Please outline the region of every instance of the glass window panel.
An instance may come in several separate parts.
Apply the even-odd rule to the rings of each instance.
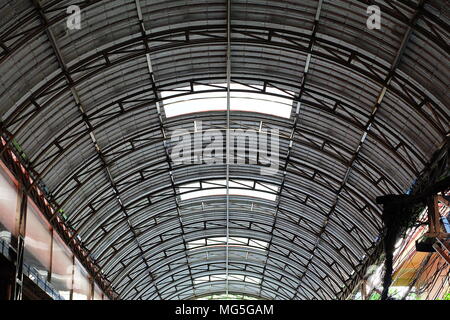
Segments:
[[[102,291],[98,286],[96,283],[94,286],[94,296],[93,300],[102,300]]]
[[[52,257],[52,271],[51,282],[53,286],[65,300],[70,300],[70,292],[72,288],[72,283],[73,261],[72,255],[70,250],[62,241],[56,233],[54,233],[54,239]]]
[[[49,225],[44,219],[37,207],[31,200],[28,200],[27,206],[26,231],[25,241],[24,262],[38,271],[38,273],[46,279],[50,270],[51,248],[51,237],[52,237]]]
[[[0,239],[8,243],[10,242],[11,234],[14,233],[15,225],[15,220],[16,214],[18,207],[18,196],[17,187],[11,175],[7,172],[7,168],[0,161]]]
[[[259,284],[261,283],[261,279],[255,277],[247,276],[245,278],[245,282],[251,282],[249,283]]]
[[[293,102],[294,93],[288,91],[284,91],[270,87],[265,88],[268,94],[260,93],[263,88],[260,86],[250,87],[233,83],[230,90],[245,90],[247,92],[231,91],[231,111],[238,111],[262,113],[284,118],[290,118]],[[174,90],[161,92],[161,95],[164,99],[164,109],[167,118],[186,114],[213,111],[222,111],[226,110],[226,91],[216,92],[201,92],[204,91],[211,91],[214,87],[202,85],[194,85],[194,91],[187,95],[175,97],[177,95],[182,93],[190,92],[191,87],[185,87]],[[226,84],[216,84],[216,88],[226,89]],[[291,98],[276,96],[271,94],[286,96],[290,96]]]
[[[206,242],[206,240],[204,239],[201,239],[197,240],[191,241],[187,243],[187,248],[190,249],[196,248],[200,247],[205,246]]]
[[[252,190],[255,181],[247,180],[238,180],[236,181],[230,181],[230,190],[229,188],[230,195],[254,197],[272,201],[276,200],[279,187],[277,186],[266,183],[262,184],[258,182],[255,187],[256,190]],[[190,183],[180,186],[180,200],[187,200],[202,197],[226,195],[226,180],[209,180],[202,183],[203,190],[191,191],[198,187],[194,183]]]
[[[249,238],[237,237],[230,237],[228,242],[230,246],[239,247],[252,247],[252,249],[265,250],[269,246],[268,242]],[[191,241],[187,243],[188,249],[193,249],[205,246],[205,245],[210,246],[222,246],[226,245],[226,237],[210,237],[212,238],[207,238]]]
[[[76,260],[75,262],[74,279],[73,296],[73,300],[89,300],[90,298],[90,283],[88,279],[88,275],[87,273],[81,264]]]

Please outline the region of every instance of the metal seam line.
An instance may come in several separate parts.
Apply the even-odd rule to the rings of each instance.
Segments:
[[[229,184],[230,156],[230,94],[231,72],[231,0],[227,0],[227,64],[226,68],[227,78],[227,103],[226,122],[227,120],[226,129],[226,267],[226,296],[229,292]]]

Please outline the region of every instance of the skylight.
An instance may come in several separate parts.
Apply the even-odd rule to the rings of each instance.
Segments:
[[[229,274],[228,276],[228,280],[231,281],[235,281],[246,282],[255,284],[259,284],[261,283],[261,279],[256,277],[241,275],[235,274]],[[203,276],[194,279],[194,284],[198,284],[210,282],[215,281],[224,281],[227,279],[226,274],[219,274],[217,275]]]
[[[249,247],[262,250],[266,250],[269,244],[269,243],[265,241],[248,238],[242,237],[229,237],[228,244],[231,247]],[[208,238],[204,238],[187,242],[187,249],[196,249],[201,247],[210,246],[226,246],[227,242],[225,237],[212,237]]]
[[[229,182],[229,191],[230,195],[241,196],[245,196],[259,198],[271,201],[275,201],[277,196],[278,187],[274,185],[266,183],[262,183],[249,180],[234,180]],[[220,180],[213,180],[203,181],[200,186],[200,182],[195,182],[182,185],[179,189],[180,191],[180,196],[181,200],[186,200],[210,196],[222,196],[226,195],[226,182],[225,178]]]
[[[259,300],[258,298],[247,296],[243,294],[242,295],[234,294],[213,294],[213,295],[197,298],[197,300]]]
[[[163,99],[165,113],[167,118],[173,117],[186,114],[211,111],[225,111],[227,106],[226,99],[226,91],[216,92],[204,92],[210,91],[215,87],[226,89],[226,84],[216,84],[212,86],[206,85],[193,85],[193,92],[191,92],[191,87],[185,87],[173,90],[160,92]],[[260,86],[255,86],[251,87],[233,83],[231,85],[231,111],[238,111],[262,113],[284,118],[290,118],[293,103],[293,99],[266,94],[258,93],[263,88]],[[287,91],[283,91],[273,87],[266,87],[266,92],[274,94],[295,96],[292,92]],[[253,90],[256,92],[238,92],[232,90]],[[188,95],[173,97],[184,92],[190,92]]]

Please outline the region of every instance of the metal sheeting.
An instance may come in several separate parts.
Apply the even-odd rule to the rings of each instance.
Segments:
[[[275,201],[230,195],[229,222],[226,226],[225,196],[211,196],[200,199],[180,200],[180,186],[189,182],[225,179],[226,165],[180,165],[168,161],[167,154],[171,152],[170,133],[177,129],[194,130],[194,121],[203,121],[203,129],[226,130],[225,112],[190,114],[166,119],[160,92],[202,84],[207,92],[225,92],[226,75],[227,24],[226,1],[137,1],[144,21],[142,29],[135,0],[79,1],[82,11],[82,30],[67,30],[65,24],[67,1],[18,1],[0,5],[0,107],[3,137],[18,142],[29,159],[28,167],[47,187],[51,201],[69,217],[65,223],[73,228],[122,299],[180,299],[224,292],[228,281],[230,292],[274,299],[344,299],[378,250],[381,229],[380,208],[373,202],[378,195],[406,192],[448,132],[450,111],[448,105],[448,14],[442,1],[376,1],[382,12],[382,30],[367,30],[367,1],[231,1],[231,82],[268,96],[270,87],[295,93],[280,94],[293,101],[291,118],[286,119],[232,111],[230,127],[236,129],[278,128],[280,132],[280,172],[271,176],[261,176],[258,166],[230,165],[230,178],[269,183],[279,187]],[[226,258],[225,247],[206,247],[195,251],[188,249],[188,242],[209,237],[224,237],[228,228],[231,236],[249,237],[269,243],[266,250],[230,247]],[[259,278],[261,283],[219,279],[228,267],[229,274]],[[220,275],[207,283],[195,283],[195,278]],[[189,92],[179,92],[189,98]]]

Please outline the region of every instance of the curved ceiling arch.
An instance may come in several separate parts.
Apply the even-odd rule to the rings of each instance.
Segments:
[[[162,295],[173,288],[174,286],[181,285],[189,281],[189,276],[185,276],[185,277],[169,283],[163,290],[160,290],[160,294]],[[206,275],[222,275],[225,270],[215,270],[211,272],[198,272],[194,274],[194,277],[200,277]],[[221,260],[214,261],[202,262],[198,262],[192,263],[193,267],[197,267],[205,265],[210,265],[224,262]],[[252,276],[252,271],[241,271],[233,270],[233,274],[240,275],[248,276]],[[277,275],[281,276],[286,272],[282,270],[277,270],[273,267],[269,268],[269,270]],[[277,279],[270,276],[267,278],[269,279],[268,283],[274,285],[278,285],[279,283]],[[232,261],[229,263],[236,265],[243,265],[247,266],[252,264],[248,263],[249,262],[244,263],[237,261]],[[310,288],[308,288],[307,291],[318,299],[320,297]],[[289,289],[285,291],[295,291],[295,287],[292,287],[285,283],[283,284]],[[139,297],[148,293],[145,291],[134,297],[129,298],[135,299],[139,299]],[[285,296],[285,299],[289,299],[291,296]],[[124,292],[124,296],[127,296],[128,292]],[[257,288],[260,286],[252,284]],[[253,285],[249,283],[248,285]],[[170,296],[167,298],[170,299]]]
[[[109,234],[113,234],[118,235],[114,233],[114,230],[119,230],[121,224],[127,223],[126,221],[121,219],[115,225],[110,228],[108,234],[104,234],[105,237]],[[148,194],[142,193],[143,187],[137,189],[142,191],[139,194],[141,197],[129,203],[130,208],[133,204],[133,202],[139,203],[140,200],[147,198]],[[313,199],[318,203],[322,203],[321,202],[320,198],[317,198],[313,195],[309,195],[308,193],[304,193],[305,196],[308,196]],[[323,214],[325,213],[319,211],[317,207],[312,207],[311,205],[311,209],[315,212]],[[111,213],[110,216],[111,217],[117,216],[120,210],[121,209],[117,209],[117,213]],[[111,223],[106,215],[102,220],[109,223],[107,224],[111,224]],[[89,236],[82,235],[86,242],[89,242],[90,240]],[[137,215],[141,212],[138,211],[129,216],[133,219],[133,215]],[[98,239],[97,242],[99,243],[106,240],[108,238],[102,238],[103,240]],[[98,220],[98,228],[102,228],[102,223]],[[149,216],[148,219],[149,220],[156,218],[158,216]],[[90,228],[88,229],[91,230],[91,234],[94,235],[96,234],[95,231]],[[295,202],[293,208],[298,200],[292,197],[292,201]],[[164,211],[158,214],[163,214],[170,211],[168,208],[167,211]],[[77,226],[78,231],[83,229],[79,226]],[[171,195],[167,195],[166,198],[171,199]],[[284,196],[284,198],[289,199],[289,196]],[[144,206],[141,210],[147,210]],[[158,205],[158,202],[163,200],[156,201],[156,205]],[[170,189],[170,185],[165,188]],[[344,211],[340,214],[344,215]],[[378,225],[374,225],[375,229]],[[137,228],[140,225],[136,225]],[[354,241],[357,241],[356,237]],[[268,182],[266,181],[260,181],[263,182]],[[241,179],[244,177],[240,177]],[[207,178],[204,179],[208,180]],[[301,203],[296,204],[298,205]],[[345,231],[342,232],[345,233]],[[254,180],[257,181],[259,180]]]
[[[120,147],[120,145],[124,142],[120,141],[117,143],[115,144]],[[156,142],[157,143],[163,140],[161,139],[157,139]],[[376,167],[371,167],[375,170],[376,170]],[[90,163],[86,163],[86,166],[90,165],[88,164]],[[128,141],[124,141],[125,143]],[[298,143],[297,140],[296,143]],[[368,165],[367,162],[366,165]],[[107,148],[110,149],[112,148]],[[338,160],[341,161],[343,160]],[[369,165],[370,167],[370,164]]]
[[[44,0],[39,2],[17,1],[21,13],[0,23],[0,72],[7,71],[0,90],[1,135],[9,146],[20,145],[26,157],[22,160],[33,177],[33,184],[43,185],[56,212],[64,212],[64,222],[74,230],[70,240],[79,239],[103,268],[114,273],[106,273],[120,289],[119,297],[133,299],[158,298],[157,278],[141,284],[154,264],[148,262],[159,254],[170,256],[169,251],[184,246],[177,256],[188,258],[187,242],[192,234],[184,229],[213,220],[220,227],[214,232],[223,233],[224,206],[221,195],[211,195],[202,199],[182,200],[184,183],[225,178],[225,166],[178,165],[170,160],[170,132],[177,128],[190,130],[196,121],[203,120],[208,128],[227,129],[223,112],[212,112],[166,117],[164,105],[170,98],[161,93],[191,86],[193,91],[175,94],[191,99],[196,85],[210,86],[208,92],[224,92],[227,78],[226,47],[231,47],[231,82],[244,87],[231,92],[284,97],[293,101],[290,119],[274,118],[267,115],[232,111],[231,115],[233,128],[256,129],[259,125],[280,130],[280,172],[269,178],[260,176],[258,166],[230,166],[230,178],[265,182],[277,186],[276,199],[271,201],[244,196],[231,196],[229,230],[262,236],[258,223],[268,232],[268,253],[260,275],[261,281],[249,295],[276,298],[342,298],[352,288],[344,286],[358,278],[376,254],[382,235],[379,209],[374,200],[379,195],[405,192],[428,164],[431,155],[449,132],[448,83],[444,67],[435,62],[448,60],[448,16],[437,0],[385,2],[380,4],[385,28],[378,32],[366,30],[366,0],[263,2],[231,1],[231,29],[227,30],[227,1],[215,0],[190,7],[183,1],[110,1],[110,8],[103,7],[101,1],[80,1],[79,5],[90,23],[77,32],[64,30],[66,0]],[[282,282],[269,274],[279,245],[292,254],[280,233],[295,234],[307,247],[293,244],[305,259],[299,276],[280,270],[295,284],[290,295],[282,292]],[[175,297],[199,295],[189,266],[179,268],[182,276],[167,289],[167,296]],[[217,287],[197,286],[214,294],[227,285],[218,281]],[[125,262],[142,268],[130,278],[131,267],[120,269]],[[178,238],[162,239],[171,229],[179,230]],[[173,260],[162,259],[159,268],[172,268]],[[156,237],[161,237],[160,248],[147,246]],[[196,239],[208,234],[208,228],[195,233]],[[190,280],[191,285],[180,290],[176,285]],[[278,88],[278,93],[269,92],[266,88]],[[326,286],[326,291],[317,291],[316,287]],[[205,219],[216,213],[218,219]],[[126,255],[134,255],[131,264]]]
[[[163,215],[169,213],[174,207],[169,207],[156,214],[152,215],[147,218],[139,220],[136,220],[137,226],[144,225],[150,221],[157,219],[159,215]],[[141,205],[135,209],[138,209],[130,215],[130,218],[134,218],[134,217],[139,215],[141,211],[143,211],[151,209],[151,205]],[[107,233],[103,235],[106,237],[109,234],[113,233],[114,230],[124,223],[124,218],[112,222],[115,223],[116,227],[112,226],[109,229],[111,230]],[[318,225],[314,220],[309,220],[308,216],[306,216],[301,218],[313,224]],[[282,208],[284,212],[289,212],[294,215],[295,210],[286,208]],[[89,237],[84,240],[90,245],[95,245],[91,241]],[[102,240],[97,238],[98,236],[95,238],[97,242],[93,242],[98,244],[102,242]],[[318,212],[316,207],[311,207],[312,212]],[[167,204],[170,200],[170,197],[168,197],[166,202]],[[304,205],[308,206],[308,204],[302,204]],[[292,223],[294,221],[288,220]],[[104,221],[108,221],[105,218]],[[377,228],[377,225],[373,226]],[[85,238],[84,234],[82,238]],[[110,225],[112,223],[107,223]],[[105,240],[107,239],[102,239]]]
[[[194,298],[200,298],[205,296],[209,296],[214,293],[223,294],[222,291],[220,291],[220,287],[224,285],[224,281],[220,281],[222,282],[217,282],[221,285],[214,289],[209,288],[211,285],[206,283],[202,284],[199,284],[196,290],[200,290],[203,288],[207,288],[203,292],[197,295],[193,294],[191,288],[184,288],[179,291],[179,296],[175,295],[170,296],[169,299],[179,299],[188,300]],[[268,300],[272,300],[277,296],[279,299],[279,294],[274,289],[270,288],[266,288],[267,292],[262,295],[257,293],[252,295],[253,294],[248,294],[248,296],[253,297],[259,299]],[[229,294],[242,295],[243,289],[238,290],[240,291],[230,291]],[[148,295],[140,298],[142,300],[152,299],[152,295]],[[248,285],[252,287],[256,287],[253,283]],[[219,291],[214,292],[214,290],[219,290]]]
[[[23,109],[33,105],[37,102],[34,101],[38,95],[39,97],[39,92],[44,92],[47,85],[45,83],[42,87],[45,89],[38,89],[37,92],[34,92],[31,99],[28,99],[28,102],[23,102],[21,107],[16,108],[15,112],[6,118],[4,121],[7,127],[9,122],[10,123],[14,121],[13,115]],[[384,84],[382,80],[369,71],[365,70],[360,67],[351,66],[352,71],[356,71],[363,75],[367,76],[371,80],[380,84]],[[339,64],[343,64],[345,62],[343,60],[339,60],[334,56],[326,56],[322,54],[325,59],[329,59],[330,61],[334,61]],[[360,59],[367,61],[367,62],[372,64],[376,62],[369,58],[365,57]],[[60,85],[60,89],[64,89],[61,91],[59,91],[58,95],[62,94],[62,92],[67,91],[69,88]],[[95,60],[97,56],[101,56],[105,52],[96,52],[96,53],[91,60]],[[378,65],[379,68],[384,68],[385,73],[390,70],[386,66]],[[435,105],[435,108],[441,113],[446,114],[442,109]],[[73,86],[80,84],[80,80],[75,80],[72,85]],[[91,72],[91,77],[98,73],[98,69]],[[418,110],[420,114],[425,117],[429,117],[421,110]],[[105,65],[105,68],[109,68],[114,65],[111,63]],[[287,44],[280,43],[276,43],[276,47],[282,46]],[[65,73],[61,72],[58,78],[63,78]],[[401,93],[394,88],[390,87],[390,89],[397,93]],[[146,52],[144,51],[140,52],[140,56],[145,56]],[[140,43],[139,39],[133,39],[134,43]],[[318,53],[314,52],[314,56],[321,56],[320,52]],[[128,58],[131,59],[136,59],[136,55],[133,55]],[[53,79],[50,83],[55,82],[54,86],[59,82]],[[39,111],[44,110],[45,106],[40,106]],[[88,79],[88,75],[84,75],[82,79]],[[402,95],[405,99],[409,98],[404,94]],[[185,33],[185,30],[180,30],[180,33]],[[33,117],[37,115],[37,113],[33,113]],[[170,47],[169,50],[174,50],[174,48]],[[400,75],[396,74],[397,77],[401,77]],[[126,45],[130,45],[128,41]],[[120,61],[122,64],[123,62],[121,59]],[[76,71],[79,67],[75,68]],[[246,41],[252,41],[247,39]],[[181,44],[182,46],[187,44]],[[298,49],[297,47],[292,49]],[[332,44],[335,46],[337,44]]]
[[[142,246],[147,246],[147,242],[152,243],[149,247],[155,256],[165,250],[165,246],[158,244],[154,239],[150,238],[151,239],[142,239]],[[288,240],[275,236],[275,242],[278,247],[281,247],[285,250],[290,250],[288,249],[294,245],[288,242]],[[130,261],[126,262],[129,264],[123,270],[122,275],[126,276],[129,270],[131,270],[136,267],[139,262],[138,257],[133,257]],[[172,243],[173,246],[177,246],[184,245],[180,238],[174,235],[172,237],[168,237],[164,242]],[[240,236],[246,235],[244,229],[239,229],[235,227],[230,227],[231,235]],[[260,239],[262,231],[245,229],[253,238]],[[116,254],[121,254],[122,256],[115,260],[120,260],[127,255],[128,250],[124,250],[121,248],[111,256],[111,259],[115,258]],[[194,240],[202,238],[194,238],[197,231],[190,232],[183,232],[183,237],[193,237]],[[299,244],[294,244],[298,248],[298,252],[302,252],[304,257],[309,257],[309,255],[305,249],[299,246]],[[271,223],[255,219],[251,223],[269,226]],[[342,256],[342,260],[347,262],[348,266],[353,266],[353,262],[349,261],[342,253],[335,253]],[[318,259],[322,262],[322,266],[318,265],[319,269],[328,268],[326,260]],[[236,221],[246,222],[245,218],[237,217]],[[133,244],[131,238],[124,246]],[[309,243],[302,237],[302,243],[304,244]],[[216,230],[210,228],[205,232],[212,232]],[[223,227],[218,229],[217,232],[223,232]],[[145,232],[150,234],[151,230],[144,232],[142,236],[145,236]],[[190,224],[186,224],[185,228],[190,228]],[[213,220],[213,217],[209,217],[211,224]],[[330,245],[333,250],[337,251],[337,249]],[[155,235],[155,238],[159,238],[160,235]],[[215,221],[218,222],[221,220],[216,218]],[[329,271],[328,273],[332,273],[334,271]],[[115,277],[110,280],[114,281]],[[241,230],[241,234],[237,233]],[[150,254],[148,258],[152,258]],[[334,274],[334,276],[338,276],[338,274]],[[321,271],[327,273],[325,270]],[[219,236],[216,233],[215,236]]]
[[[19,115],[16,113],[22,112],[31,106],[35,106],[36,102],[35,100],[38,95],[39,91],[45,91],[45,87],[49,86],[46,84],[42,86],[44,89],[39,89],[31,95],[27,102],[23,102],[21,106],[17,108],[15,112],[8,116],[4,121],[6,127],[8,127],[9,123],[14,123]],[[350,69],[368,77],[370,79],[375,82],[379,82],[379,84],[383,84],[383,81],[378,79],[371,73],[360,68],[355,67],[351,67]],[[52,97],[54,99],[60,95],[65,91],[67,92],[70,88],[63,85],[57,95]],[[41,105],[37,110],[38,112],[33,112],[31,117],[37,116],[39,111],[40,112],[45,111],[45,105]],[[390,87],[389,89],[395,92],[408,101],[408,97],[404,94],[402,94],[394,88]],[[423,111],[412,108],[415,111],[422,115],[426,119],[430,119]],[[435,108],[441,113],[446,114],[442,109],[435,105]],[[332,61],[337,59],[333,56],[323,57],[331,60]],[[76,86],[77,84],[81,84],[79,80],[75,80],[72,86]],[[99,71],[97,70],[91,72],[92,76],[96,75]],[[365,57],[363,58],[369,62],[373,63],[375,62]],[[104,68],[108,68],[112,67],[112,64],[107,64]],[[145,56],[146,52],[145,51],[140,53],[141,56]],[[87,80],[89,75],[85,75],[83,79]],[[128,58],[131,59],[137,58],[134,55]],[[336,63],[341,64],[344,62],[341,60]],[[281,46],[284,44],[280,43],[275,46]],[[63,77],[64,73],[61,72],[61,75],[58,77]],[[59,81],[52,80],[55,84]],[[387,72],[389,68],[385,68],[385,72]],[[442,130],[438,126],[437,129]],[[431,120],[430,124],[431,123],[435,126]],[[16,131],[19,133],[20,129]],[[315,52],[314,55],[318,55]],[[259,73],[257,76],[261,76]],[[30,121],[30,118],[26,120]],[[430,103],[432,100],[430,98]]]
[[[184,273],[185,266],[181,266],[176,268],[168,274],[166,274],[155,282],[155,286],[161,285],[167,291],[173,287],[181,284],[184,282],[189,282],[190,274],[173,282],[169,280],[164,282],[167,278],[171,278],[177,272]],[[202,271],[201,268],[206,266],[223,263],[223,259],[216,258],[206,261],[195,261],[191,263],[190,268],[200,270],[193,273],[194,280],[203,276],[208,275],[208,272]],[[241,261],[233,259],[231,263],[236,266],[240,266],[244,269],[248,267],[256,267],[261,262],[248,260]],[[273,264],[269,260],[269,270],[280,277],[284,277],[294,279],[285,273],[287,272],[275,264]],[[255,277],[252,270],[245,271],[236,269],[231,272],[234,274],[240,274],[252,277]],[[219,269],[213,268],[214,272],[210,275],[216,274],[220,275],[224,273],[224,269]],[[271,276],[269,281],[273,284],[276,284],[275,276]],[[125,296],[127,296],[132,287],[127,287],[127,291],[121,293]],[[138,277],[133,281],[138,282],[143,280],[142,278]],[[295,287],[289,286],[292,291],[295,291]],[[164,291],[160,289],[160,294],[164,293]],[[146,292],[142,292],[141,295],[146,294]],[[319,281],[315,280],[316,284]]]
[[[278,275],[289,278],[295,283],[295,275],[291,275],[285,270],[280,268],[278,264],[273,264],[273,261],[269,260],[268,262],[269,270],[276,273]],[[212,264],[216,264],[223,263],[224,257],[221,259],[202,261],[196,261],[189,264],[188,268],[194,269],[199,266]],[[163,281],[167,278],[170,277],[180,271],[179,268],[186,268],[186,266],[182,266],[174,269],[169,272],[164,274],[162,277],[157,279],[154,283],[155,287],[158,286],[159,282]],[[258,261],[244,261],[234,260],[232,263],[235,265],[258,266]],[[164,288],[172,286],[177,286],[181,282],[186,282],[187,278],[182,278],[177,281],[169,283],[163,283]],[[318,287],[322,280],[317,275],[313,274],[311,279]],[[138,283],[143,280],[144,280],[146,276],[140,273],[133,281],[134,283]],[[205,271],[200,271],[193,274],[195,279],[199,276],[205,275]],[[333,288],[327,284],[326,286],[326,291],[334,293]],[[215,269],[217,274],[222,274],[225,269]],[[128,291],[123,293],[125,297],[132,288],[133,287],[126,287]],[[239,272],[233,269],[233,273],[239,273]],[[337,287],[338,285],[335,281],[331,280],[332,283],[333,281]],[[251,272],[246,274],[249,276],[252,276]],[[271,275],[271,283],[274,279]],[[179,255],[184,255],[181,251]],[[293,291],[295,291],[295,287],[292,287]],[[190,274],[185,276],[189,278]],[[311,292],[314,290],[310,288]],[[145,292],[141,293],[145,295]],[[252,275],[255,277],[255,274]]]
[[[371,133],[369,133],[369,136],[371,136],[376,139],[379,143],[386,146],[386,148],[390,148],[393,149],[387,143],[383,141],[381,137],[377,136],[373,137]],[[409,163],[404,157],[400,156],[398,156],[400,162],[401,160],[402,164],[407,166],[413,170],[414,170]],[[53,163],[53,160],[44,170],[43,168],[43,172],[46,172],[48,169]],[[63,152],[59,152],[61,153],[58,153],[58,157],[63,155]],[[414,153],[414,149],[410,149],[409,151],[413,153]],[[69,145],[74,146],[74,144],[73,143],[69,143]],[[394,151],[394,155],[398,153]],[[113,118],[112,116],[111,120],[111,122]],[[340,116],[336,115],[334,116],[338,116],[338,117]],[[38,156],[38,158],[36,160],[40,158]],[[307,105],[311,106],[310,104]],[[87,133],[83,133],[86,134],[87,136]],[[40,154],[45,154],[43,153],[42,153]]]

